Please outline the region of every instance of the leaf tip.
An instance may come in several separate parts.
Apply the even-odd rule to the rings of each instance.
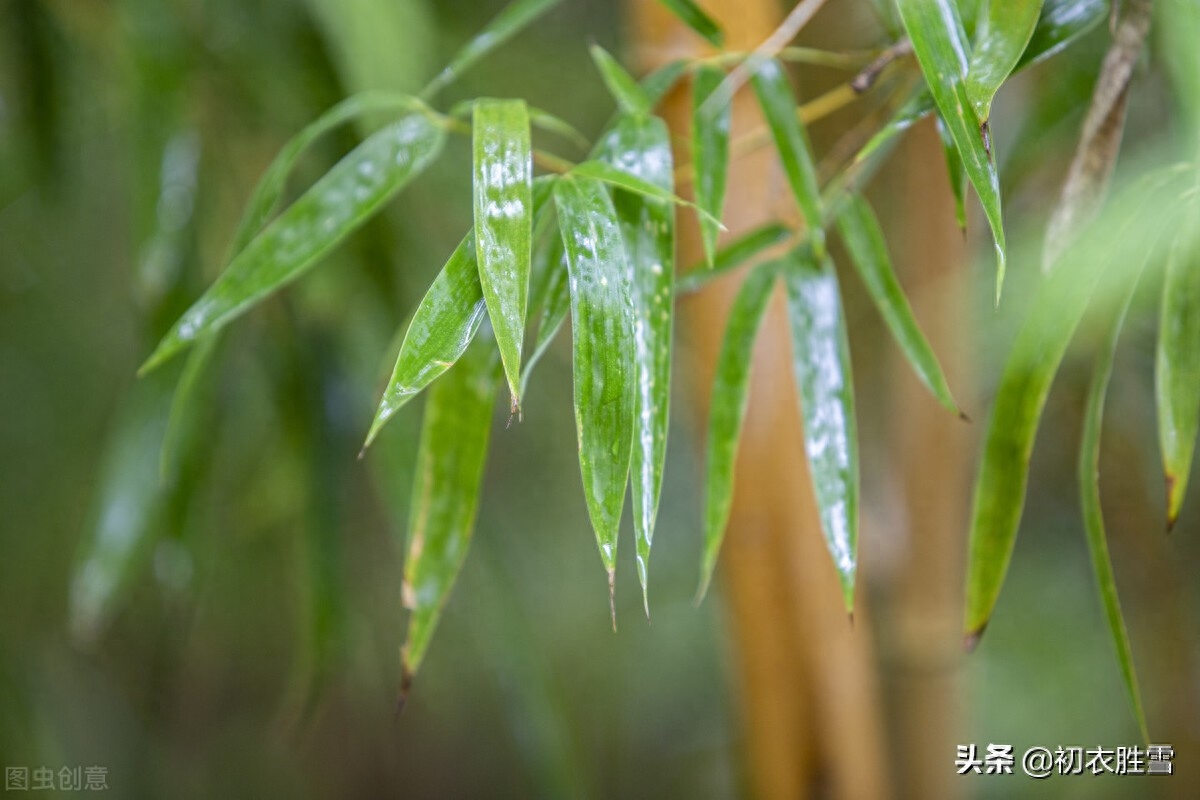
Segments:
[[[615,602],[615,567],[606,567],[607,574],[609,593],[611,623],[613,632],[617,633],[617,622]]]
[[[1168,534],[1172,532],[1178,520],[1182,503],[1182,497],[1177,493],[1177,489],[1180,485],[1175,475],[1169,473],[1165,474],[1166,484],[1166,531]]]
[[[402,672],[393,714],[393,724],[397,724],[406,707],[413,683],[414,674],[405,658],[402,668]]]
[[[975,651],[987,627],[986,621],[975,629],[966,633],[963,640],[963,647],[965,652],[969,654]]]

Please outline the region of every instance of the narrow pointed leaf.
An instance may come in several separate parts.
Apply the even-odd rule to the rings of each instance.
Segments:
[[[975,46],[970,59],[966,82],[967,93],[977,118],[982,122],[988,121],[993,97],[1015,67],[1025,51],[1039,18],[1043,2],[1039,0],[988,0],[986,14],[980,18],[975,34]]]
[[[634,396],[636,378],[633,291],[615,209],[602,182],[568,176],[555,184],[554,195],[569,270],[573,343],[574,400],[584,494],[604,566],[612,579],[616,563],[618,530],[630,464],[634,424]]]
[[[523,101],[486,100],[477,102],[474,111],[474,176],[473,187],[476,254],[481,285],[511,394],[511,407],[515,413],[520,407],[521,355],[525,326],[532,244],[532,154],[528,116]]]
[[[689,61],[682,59],[678,59],[667,63],[645,76],[639,84],[642,90],[646,95],[651,107],[656,106],[670,90],[680,78],[686,74],[690,65]]]
[[[411,502],[408,543],[402,590],[403,605],[412,612],[402,656],[405,688],[419,670],[442,609],[465,560],[473,532],[484,469],[500,366],[494,342],[487,336],[478,338],[449,373],[432,388],[425,408]]]
[[[644,196],[648,198],[686,207],[693,209],[701,220],[707,220],[720,227],[720,222],[695,204],[681,198],[672,192],[646,180],[631,172],[623,165],[609,163],[598,159],[592,159],[579,164],[571,169],[572,176],[600,181],[613,187]]]
[[[444,130],[423,114],[412,114],[376,132],[342,160],[236,255],[226,270],[170,330],[141,369],[143,373],[159,365],[197,339],[217,331],[265,297],[295,279],[375,213],[440,153],[444,140]]]
[[[474,235],[469,233],[455,250],[432,284],[416,310],[407,330],[392,373],[366,439],[365,447],[370,445],[391,416],[446,371],[459,359],[475,336],[486,313],[486,308],[476,262]]]
[[[824,210],[816,170],[804,127],[796,112],[796,101],[782,67],[778,61],[771,59],[762,63],[752,79],[753,86],[768,125],[790,186],[807,225],[809,238],[818,257],[824,255]]]
[[[693,269],[675,282],[675,294],[680,295],[698,291],[712,281],[743,265],[755,256],[769,248],[787,241],[792,235],[792,231],[779,223],[769,223],[732,242],[717,252],[709,269]]]
[[[844,312],[836,275],[829,259],[818,260],[809,247],[802,247],[789,256],[785,274],[793,349],[793,361],[804,425],[804,443],[825,540],[841,582],[847,610],[852,612],[856,571],[859,506],[859,469],[851,367]]]
[[[1200,249],[1195,238],[1185,233],[1180,235],[1171,251],[1164,280],[1155,370],[1159,440],[1167,486],[1167,523],[1170,528],[1177,519],[1185,496],[1200,418]],[[1189,216],[1195,220],[1197,208]]]
[[[899,135],[910,128],[917,122],[934,112],[936,105],[927,87],[922,87],[914,91],[912,95],[860,150],[856,155],[854,163],[861,164],[881,152],[894,142]]]
[[[617,189],[613,199],[630,271],[633,302],[636,374],[635,419],[631,465],[631,493],[639,578],[648,616],[648,568],[665,461],[669,415],[674,289],[675,209],[670,202]],[[626,115],[598,145],[598,158],[621,168],[671,194],[674,188],[674,175],[670,139],[666,124],[657,117]]]
[[[535,335],[533,348],[530,355],[526,360],[522,375],[522,390],[524,391],[534,367],[542,357],[570,314],[570,297],[568,269],[561,239],[558,235],[550,256],[552,268],[549,273],[544,306]]]
[[[721,47],[724,39],[723,32],[714,20],[710,17],[692,0],[658,0],[679,19],[699,35],[715,47]]]
[[[869,294],[916,374],[943,406],[954,414],[962,414],[953,398],[937,358],[919,327],[893,269],[884,237],[874,213],[864,199],[855,195],[846,205],[838,219],[839,231],[852,261]]]
[[[692,152],[694,175],[693,188],[697,205],[717,219],[722,218],[729,161],[732,108],[731,104],[710,108],[703,104],[725,78],[725,71],[709,66],[701,66],[695,73],[693,87]],[[719,227],[714,221],[702,219],[699,224],[707,260],[711,264],[715,256]]]
[[[557,4],[561,0],[515,0],[507,6],[473,38],[457,52],[450,62],[421,93],[427,100],[480,60],[534,22],[543,14]]]
[[[732,506],[737,450],[747,405],[750,370],[755,342],[779,272],[777,262],[771,262],[756,269],[743,283],[731,309],[717,362],[709,412],[705,488],[705,540],[698,598],[704,598],[712,578]]]
[[[942,143],[949,181],[954,198],[955,204],[956,221],[960,230],[965,231],[967,222],[965,205],[968,181],[961,157],[944,120],[939,115],[936,119],[936,127]]]
[[[527,107],[530,125],[535,128],[557,135],[570,142],[581,150],[586,151],[589,146],[589,140],[572,125],[559,117],[543,110],[532,107]]]
[[[999,179],[995,164],[986,145],[986,131],[973,110],[966,86],[968,63],[968,43],[954,3],[950,0],[897,0],[898,8],[930,91],[958,149],[967,174],[979,197],[993,234],[997,256],[996,298],[998,303],[1003,283],[1007,254],[1002,219]]]
[[[195,413],[202,404],[202,392],[211,381],[206,381],[206,374],[221,341],[220,335],[212,335],[199,340],[188,356],[172,397],[167,424],[163,437],[160,455],[160,479],[167,481],[178,462],[187,430],[193,425]]]
[[[598,45],[593,45],[590,50],[593,59],[609,92],[617,103],[621,110],[627,113],[641,114],[650,113],[652,101],[634,78],[603,48]]]
[[[1100,441],[1104,412],[1105,396],[1112,372],[1114,357],[1123,321],[1132,298],[1135,281],[1131,281],[1129,292],[1110,325],[1109,333],[1097,356],[1087,402],[1078,468],[1084,527],[1096,581],[1128,696],[1144,741],[1150,741],[1136,674],[1131,647],[1118,595],[1107,543],[1100,497],[1099,476]]]
[[[1110,17],[1110,0],[1044,0],[1040,15],[1026,48],[1018,63],[1018,70],[1054,55]]]

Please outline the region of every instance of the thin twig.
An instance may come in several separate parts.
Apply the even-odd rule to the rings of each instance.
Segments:
[[[913,52],[911,41],[906,38],[894,44],[886,49],[860,72],[855,76],[850,85],[854,91],[861,94],[871,88],[885,69],[894,61],[899,58],[908,56]]]

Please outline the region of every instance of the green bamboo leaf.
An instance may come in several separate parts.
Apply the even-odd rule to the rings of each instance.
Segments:
[[[1136,281],[1131,281],[1129,289],[1110,325],[1108,335],[1097,356],[1087,401],[1079,462],[1079,482],[1085,532],[1098,589],[1130,702],[1144,741],[1150,741],[1136,674],[1131,647],[1119,600],[1107,543],[1100,496],[1099,477],[1100,440],[1106,392],[1112,373],[1114,357],[1122,325],[1132,298]]]
[[[868,292],[916,374],[943,406],[950,411],[961,416],[961,411],[954,400],[935,354],[919,327],[893,269],[885,239],[873,211],[864,199],[855,195],[847,204],[838,218],[839,230],[852,262],[867,288]]]
[[[576,177],[599,181],[615,188],[638,194],[650,199],[687,207],[693,210],[701,220],[706,220],[722,228],[720,221],[693,203],[683,199],[674,193],[646,180],[631,172],[623,165],[613,164],[597,159],[591,159],[572,167],[570,174]]]
[[[1164,282],[1155,369],[1159,439],[1167,488],[1167,526],[1172,528],[1177,519],[1185,496],[1200,418],[1200,279],[1200,249],[1193,238],[1185,233],[1176,240],[1168,260]],[[1193,208],[1190,217],[1195,220],[1198,209]]]
[[[201,338],[189,353],[172,397],[170,409],[160,451],[160,480],[165,482],[169,479],[179,460],[188,429],[194,424],[194,412],[203,405],[202,394],[209,384],[205,379],[209,367],[213,361],[221,340],[220,334]]]
[[[693,87],[692,146],[692,161],[695,175],[693,186],[697,205],[716,218],[721,219],[724,204],[730,147],[730,131],[732,107],[729,103],[709,110],[703,103],[717,88],[725,78],[724,70],[703,64],[695,73]],[[719,227],[711,221],[700,220],[700,229],[705,253],[710,266],[715,256]]]
[[[539,361],[565,322],[570,312],[569,276],[561,239],[556,235],[549,258],[550,268],[547,272],[547,283],[542,313],[535,336],[534,343],[530,356],[526,360],[522,376],[522,391],[524,392],[533,369]]]
[[[634,78],[619,64],[615,58],[599,45],[592,45],[590,51],[594,62],[609,92],[623,112],[637,114],[645,114],[650,112],[652,105],[649,97]]]
[[[611,599],[614,587],[618,532],[632,452],[636,374],[632,276],[625,255],[616,211],[602,182],[570,175],[555,184],[554,195],[570,276],[574,379],[574,400],[584,493],[602,559],[608,573]]]
[[[769,127],[791,188],[808,227],[809,237],[818,258],[824,256],[824,209],[815,167],[804,127],[796,112],[796,101],[779,61],[771,59],[762,63],[751,81]]]
[[[513,0],[474,37],[456,53],[449,63],[430,83],[422,92],[422,98],[428,99],[455,80],[464,72],[531,24],[547,11],[558,4],[559,0]]]
[[[927,87],[921,86],[913,92],[909,98],[857,153],[853,163],[857,166],[886,152],[901,133],[906,131],[919,121],[935,111],[936,105]]]
[[[710,17],[692,0],[658,0],[661,4],[668,8],[675,16],[712,45],[719,48],[723,45],[724,35],[717,23]]]
[[[236,255],[224,273],[174,325],[139,372],[147,373],[196,340],[217,331],[271,293],[295,279],[363,223],[440,154],[445,135],[441,127],[423,114],[412,114],[378,131],[342,160]]]
[[[705,540],[697,602],[705,596],[713,574],[732,506],[736,455],[747,404],[749,376],[755,342],[779,272],[779,262],[768,262],[751,273],[743,283],[731,309],[717,362],[711,398],[708,426],[708,453],[705,483]]]
[[[1050,385],[1096,284],[1104,271],[1140,264],[1154,255],[1158,231],[1170,218],[1155,198],[1169,177],[1157,172],[1111,202],[1109,208],[1061,255],[1058,267],[1043,281],[1007,357],[986,432],[982,461],[974,491],[968,556],[965,643],[968,650],[976,646],[994,610],[1010,562],[1024,504],[1029,465],[1037,429]]]
[[[1193,154],[1200,158],[1200,70],[1200,47],[1195,46],[1200,39],[1200,6],[1190,0],[1166,0],[1161,6],[1161,16],[1157,28],[1162,40],[1161,56],[1174,85],[1174,93],[1181,108],[1193,146]]]
[[[631,494],[639,576],[646,613],[648,617],[648,567],[661,488],[668,433],[674,293],[675,214],[672,203],[620,190],[612,196],[632,281],[636,374],[634,446],[631,461]],[[670,138],[666,124],[657,117],[625,115],[598,144],[598,159],[615,165],[671,194],[675,188]]]
[[[859,465],[850,355],[840,292],[833,266],[827,257],[819,260],[807,245],[795,250],[787,259],[785,274],[793,349],[793,361],[804,425],[804,442],[825,540],[842,584],[844,600],[848,613],[853,611],[857,553],[859,502]]]
[[[406,641],[402,651],[403,673],[401,695],[402,700],[421,665],[442,609],[465,560],[472,537],[485,463],[497,385],[501,372],[495,344],[489,336],[480,336],[442,380],[432,388],[425,409],[412,493],[407,554],[402,591],[403,606],[411,611]]]
[[[530,125],[534,128],[555,134],[570,142],[581,151],[586,151],[589,146],[589,139],[569,123],[557,116],[538,108],[527,106]]]
[[[975,32],[975,47],[971,56],[966,78],[966,89],[977,118],[985,124],[989,118],[991,105],[995,94],[1016,66],[1030,41],[1042,10],[1043,0],[988,0],[986,14],[982,16]]]
[[[476,253],[481,285],[509,385],[513,414],[519,413],[521,361],[531,261],[533,212],[532,191],[532,152],[528,116],[523,101],[488,100],[476,102],[474,112],[474,179],[473,186]]]
[[[1006,252],[998,174],[986,143],[987,132],[974,112],[967,91],[968,43],[954,3],[949,0],[897,0],[898,8],[931,93],[958,149],[968,177],[979,196],[994,237],[997,257],[996,300],[1000,299],[1006,264]]]
[[[679,59],[665,64],[644,77],[639,85],[646,96],[652,108],[657,105],[681,77],[688,73],[690,62],[684,59]]]
[[[716,279],[741,266],[755,256],[769,248],[787,241],[792,235],[792,231],[785,226],[772,222],[752,231],[736,240],[717,252],[709,269],[693,269],[675,282],[675,292],[677,296],[697,291]]]
[[[1054,55],[1110,17],[1110,0],[1045,0],[1033,32],[1017,66],[1018,70]]]
[[[956,220],[960,230],[965,231],[967,222],[965,205],[968,179],[964,169],[963,162],[945,121],[939,114],[936,119],[936,127],[942,143],[949,181],[955,201],[955,208]]]

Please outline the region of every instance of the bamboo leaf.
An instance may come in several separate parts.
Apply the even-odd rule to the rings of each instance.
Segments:
[[[1006,248],[1001,209],[1001,199],[998,174],[986,143],[986,129],[975,115],[967,91],[968,43],[953,0],[897,0],[897,5],[928,86],[963,160],[966,173],[979,196],[994,237],[997,256],[996,298],[999,303],[1006,263]]]
[[[1119,600],[1107,543],[1100,496],[1099,477],[1100,442],[1106,392],[1112,373],[1114,357],[1122,325],[1132,298],[1136,280],[1132,280],[1125,298],[1111,323],[1108,334],[1097,355],[1084,416],[1084,424],[1079,461],[1079,483],[1085,533],[1098,589],[1130,702],[1144,741],[1150,741],[1136,674],[1131,647]]]
[[[1056,54],[1108,18],[1110,14],[1110,0],[1044,0],[1040,14],[1024,53],[1018,63],[1018,70]]]
[[[473,65],[534,22],[547,11],[558,4],[559,0],[515,0],[507,6],[473,38],[458,51],[447,66],[430,83],[422,93],[423,99],[428,99],[455,80]]]
[[[850,357],[840,292],[832,263],[827,259],[818,259],[806,245],[789,255],[785,275],[793,348],[793,361],[804,425],[804,443],[825,540],[840,579],[846,608],[852,613],[856,572],[859,506],[857,438]]]
[[[488,100],[476,102],[474,113],[474,177],[473,188],[476,254],[483,293],[509,385],[512,411],[519,414],[521,355],[525,326],[532,244],[532,152],[528,116],[523,101]]]
[[[804,127],[796,112],[796,102],[779,61],[770,59],[762,63],[752,80],[756,95],[765,116],[790,185],[806,223],[815,254],[820,258],[824,253],[824,211],[816,171]]]
[[[731,309],[717,362],[711,398],[708,425],[708,451],[705,482],[705,540],[697,602],[704,597],[709,587],[726,529],[732,505],[736,456],[747,404],[749,377],[755,341],[779,273],[779,262],[770,262],[753,271],[743,283]]]
[[[715,47],[722,47],[724,35],[717,23],[710,17],[692,0],[658,0],[679,19],[699,35]]]
[[[729,273],[768,248],[785,242],[792,236],[792,232],[786,227],[778,223],[768,223],[736,240],[717,252],[709,269],[693,269],[674,283],[676,296],[698,291],[712,281]]]
[[[725,76],[724,70],[705,65],[696,70],[693,86],[692,155],[695,176],[693,187],[697,205],[717,219],[721,219],[724,203],[730,148],[730,129],[733,107],[729,104],[708,109],[704,102],[720,85]],[[719,226],[712,221],[701,219],[700,225],[703,247],[710,266],[715,256]]]
[[[1042,0],[989,0],[986,11],[975,30],[975,47],[970,59],[966,80],[966,89],[977,118],[985,124],[989,118],[994,95],[1013,70],[1024,52],[1035,29],[1043,4]]]
[[[670,202],[620,190],[614,192],[613,200],[630,271],[634,314],[636,381],[634,408],[635,424],[631,462],[631,493],[639,578],[648,617],[648,567],[661,488],[668,433],[674,291],[675,213]],[[673,193],[674,176],[669,132],[664,122],[657,117],[625,115],[598,145],[598,159],[618,166],[666,192]]]
[[[916,374],[943,406],[956,415],[962,413],[953,398],[937,358],[920,329],[895,274],[887,249],[886,242],[873,211],[863,198],[855,196],[847,204],[838,218],[839,230],[851,259],[869,294]]]
[[[651,107],[656,106],[682,76],[686,74],[690,66],[690,62],[683,59],[677,59],[663,65],[644,77],[639,85],[647,97]]]
[[[965,231],[967,221],[965,204],[968,180],[963,165],[962,159],[944,120],[939,115],[936,119],[936,127],[942,143],[949,181],[955,202],[956,221],[961,231]]]
[[[936,105],[927,87],[923,86],[913,92],[911,96],[896,112],[872,137],[858,152],[853,163],[857,166],[885,152],[901,133],[908,130],[912,125],[929,115],[936,109]]]
[[[590,51],[594,62],[608,90],[623,112],[635,114],[646,114],[650,112],[652,105],[649,97],[634,78],[603,48],[598,45],[592,45]]]
[[[548,272],[548,280],[543,311],[537,329],[531,354],[526,360],[522,376],[522,391],[527,386],[530,375],[534,367],[540,360],[570,314],[570,302],[569,279],[565,254],[563,248],[561,239],[557,235],[549,257],[551,266]]]
[[[602,559],[608,573],[611,599],[614,587],[618,532],[632,452],[636,375],[633,290],[615,209],[602,182],[569,175],[555,184],[554,195],[569,270],[573,342],[574,400],[584,494]]]
[[[452,370],[432,388],[425,409],[412,494],[408,543],[402,590],[403,605],[411,611],[406,641],[402,651],[403,672],[401,696],[402,700],[420,667],[444,605],[463,564],[472,538],[486,457],[497,384],[501,373],[497,349],[489,336],[477,339]]]
[[[641,195],[647,198],[687,207],[695,211],[700,220],[707,220],[722,227],[720,221],[696,205],[679,197],[671,191],[644,179],[629,171],[625,165],[613,164],[597,159],[593,159],[581,163],[573,167],[570,174],[576,177],[595,180],[626,191]]]
[[[271,293],[294,280],[375,213],[439,154],[445,138],[442,128],[422,114],[412,114],[378,131],[342,160],[236,255],[224,273],[174,325],[139,372],[144,373],[158,366],[197,339],[217,331]]]
[[[1164,281],[1155,370],[1159,439],[1167,488],[1167,528],[1175,525],[1185,496],[1200,418],[1200,279],[1200,251],[1193,236],[1183,232],[1176,241],[1169,257]],[[1200,209],[1193,206],[1189,218],[1195,220]]]

